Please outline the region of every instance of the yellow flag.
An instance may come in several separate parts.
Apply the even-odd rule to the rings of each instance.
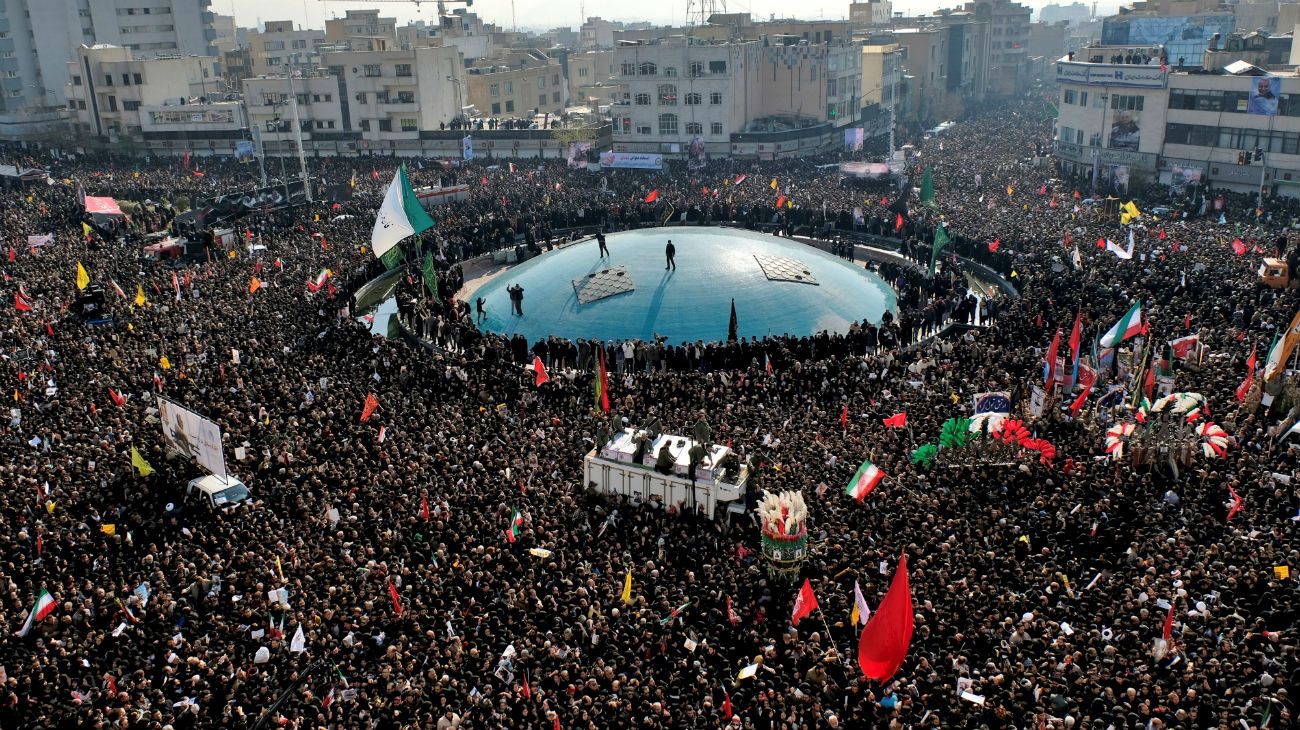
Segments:
[[[31,202],[33,201],[33,197],[32,195],[28,195],[26,199],[26,201],[30,203]]]
[[[83,222],[82,224],[83,230],[83,235],[86,239],[90,238],[92,232],[92,228],[87,224]]]
[[[1007,195],[1009,196],[1013,195],[1014,191],[1013,187],[1009,184],[1006,189]]]
[[[229,260],[230,259],[235,259],[237,256],[236,251],[232,250],[231,250],[228,255]]]
[[[81,262],[77,262],[77,266],[76,285],[79,290],[84,290],[88,285],[90,280],[87,272]]]
[[[314,222],[318,222],[320,221],[320,217],[318,213],[316,214],[314,214]]]
[[[859,622],[860,612],[860,608],[856,600],[853,605],[850,618],[851,620],[851,625],[856,627]]]
[[[171,368],[171,364],[166,356],[161,356],[159,363],[160,367],[164,370],[168,370]]]
[[[52,515],[55,511],[56,505],[54,501],[47,501],[46,506],[47,513]]]
[[[114,536],[116,533],[116,529],[115,524],[109,523],[105,523],[107,524],[102,524],[100,529],[102,533],[108,536]]]
[[[787,199],[787,208],[792,208],[792,200]]]
[[[276,558],[276,562],[277,572],[281,580],[285,579],[284,578],[282,570],[282,566],[280,557],[277,554]]]
[[[141,477],[151,475],[155,471],[138,451],[135,447],[131,447],[131,460],[132,466],[138,470]]]
[[[146,300],[142,285],[138,285],[137,290],[137,294],[134,300],[135,305],[139,307],[145,306]]]
[[[624,584],[621,596],[621,600],[627,605],[631,605],[633,601],[632,592],[632,570],[629,568],[625,578]]]
[[[769,187],[774,190],[778,188],[778,183],[776,178],[773,178],[770,183]]]

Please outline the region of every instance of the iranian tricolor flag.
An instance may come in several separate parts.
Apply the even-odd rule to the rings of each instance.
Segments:
[[[1142,320],[1141,304],[1140,300],[1133,303],[1128,312],[1100,338],[1100,346],[1104,348],[1116,347],[1120,343],[1129,338],[1138,334],[1142,327]]]
[[[522,515],[518,509],[512,509],[512,513],[506,536],[507,540],[512,543],[516,541],[521,527],[523,523]]]
[[[409,181],[405,165],[402,165],[390,184],[376,218],[372,232],[371,246],[376,257],[381,259],[389,269],[401,261],[400,242],[409,236],[417,234],[433,226],[433,221],[420,204]]]
[[[846,488],[846,494],[861,502],[887,475],[868,460],[864,460]]]
[[[35,623],[40,622],[53,612],[57,606],[56,602],[50,594],[46,590],[42,589],[30,613],[22,627],[14,634],[20,637],[25,637],[30,631]]]
[[[327,268],[323,268],[320,272],[314,279],[309,281],[307,285],[308,290],[313,293],[318,291],[332,275],[332,272]]]

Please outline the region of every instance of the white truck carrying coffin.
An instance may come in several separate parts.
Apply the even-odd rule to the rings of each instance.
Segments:
[[[697,465],[695,485],[689,478],[689,452],[696,442],[683,436],[661,435],[646,449],[641,465],[633,462],[635,447],[632,430],[623,430],[598,450],[590,451],[584,459],[585,478],[588,487],[604,494],[624,496],[634,505],[653,499],[666,508],[674,508],[681,512],[693,509],[712,520],[725,518],[717,513],[717,506],[742,501],[748,472],[747,466],[742,461],[737,469],[715,471],[714,466],[732,453],[726,445],[714,445],[701,464]],[[654,470],[659,449],[666,442],[671,442],[670,451],[675,458],[673,475],[665,475]],[[743,511],[743,503],[735,505]]]

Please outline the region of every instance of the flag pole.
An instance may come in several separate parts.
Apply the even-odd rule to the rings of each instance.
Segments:
[[[822,621],[827,634],[828,643],[838,651],[838,647],[833,638],[829,626],[819,602],[817,609],[818,614]],[[850,681],[847,670],[848,654],[846,654],[843,661],[839,664],[844,672],[846,681]]]

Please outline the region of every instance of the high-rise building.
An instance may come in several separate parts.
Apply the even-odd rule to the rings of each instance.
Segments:
[[[0,138],[26,137],[41,125],[56,121],[57,117],[35,111],[65,105],[64,91],[69,81],[68,64],[82,45],[114,45],[129,49],[135,59],[165,56],[215,56],[214,13],[208,10],[211,0],[0,0]]]

